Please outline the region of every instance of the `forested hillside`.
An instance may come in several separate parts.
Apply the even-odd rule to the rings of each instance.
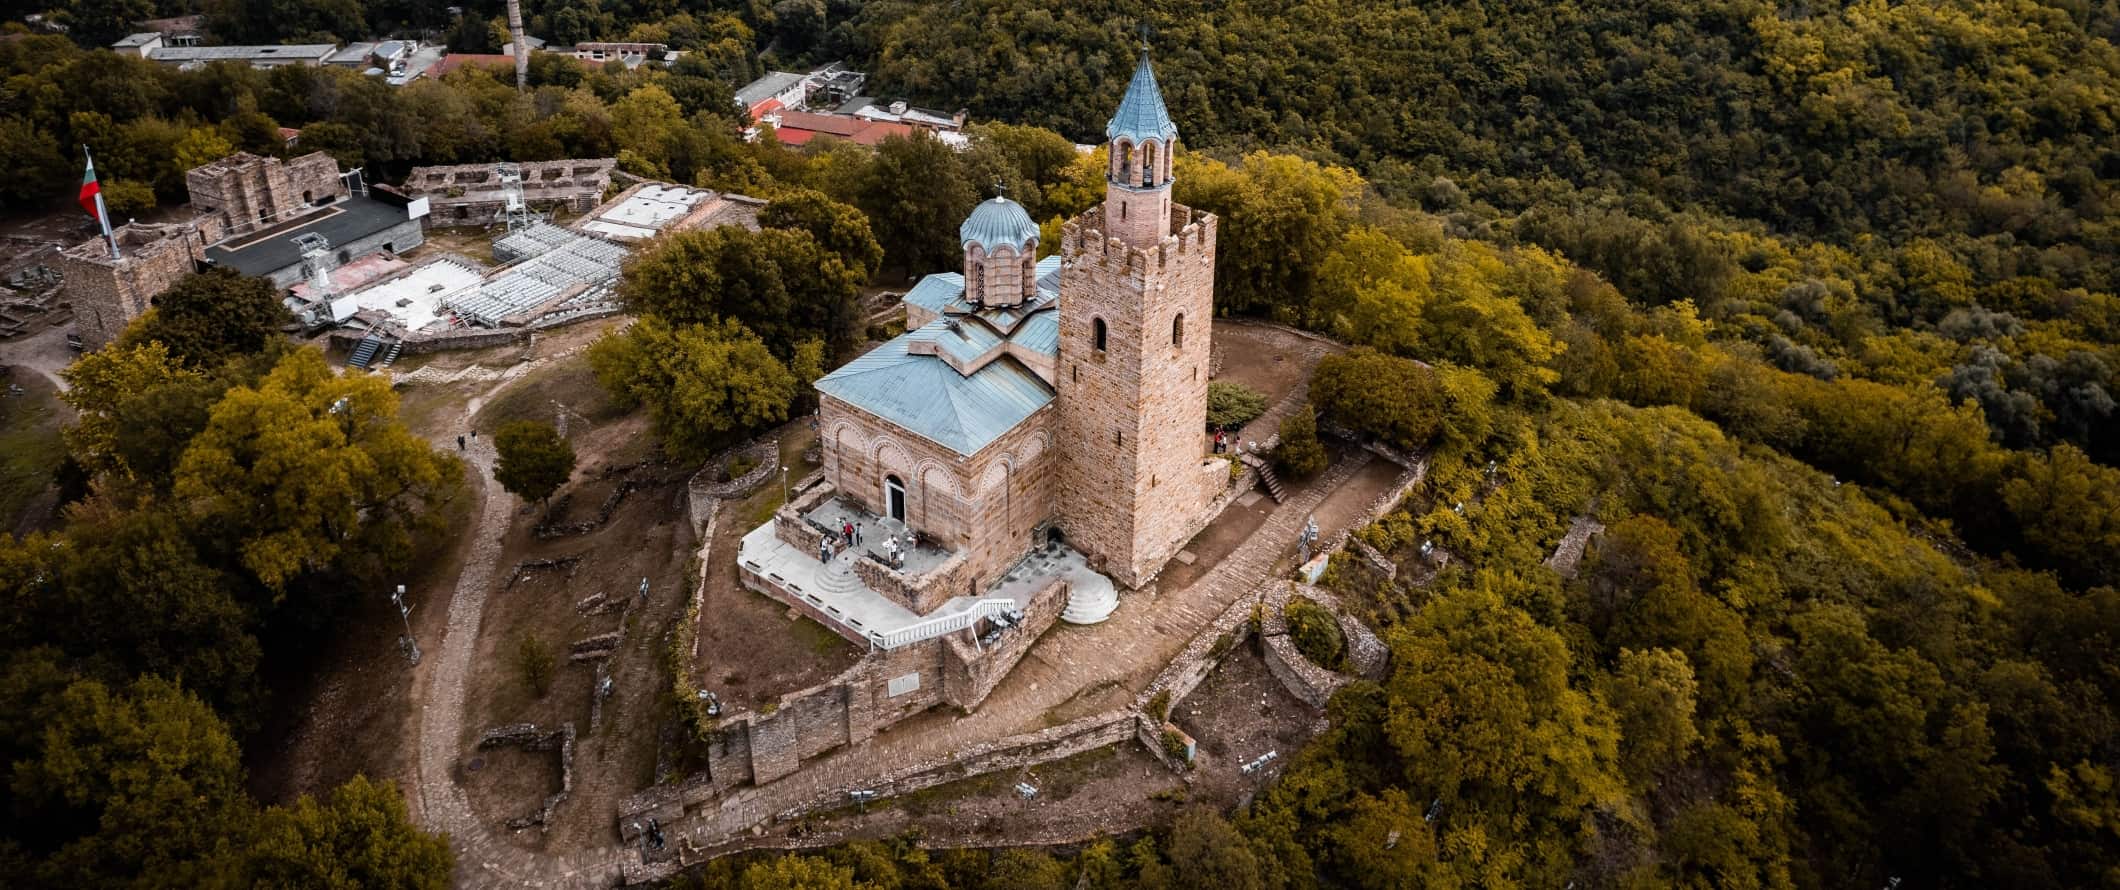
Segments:
[[[1049,227],[1101,199],[1103,159],[1069,147],[1098,141],[1147,27],[1163,88],[1183,134],[1177,200],[1221,215],[1216,307],[1314,329],[1358,347],[1322,365],[1312,390],[1323,425],[1429,454],[1429,482],[1362,539],[1406,567],[1432,542],[1451,565],[1389,579],[1343,559],[1326,576],[1391,642],[1394,674],[1336,699],[1331,729],[1249,806],[1067,854],[922,851],[908,841],[717,862],[690,879],[714,887],[1726,887],[2120,887],[2120,267],[2113,188],[2120,175],[2120,5],[1991,0],[1904,3],[1038,2],[1031,0],[786,0],[702,5],[528,3],[533,31],[558,40],[652,38],[693,52],[675,66],[616,72],[538,56],[528,95],[478,69],[394,91],[346,70],[166,69],[38,36],[0,43],[0,146],[16,166],[0,197],[18,208],[72,193],[74,144],[94,146],[115,208],[178,199],[184,167],[233,148],[276,151],[277,125],[384,178],[413,164],[616,155],[626,170],[783,200],[767,231],[676,237],[635,264],[627,295],[648,320],[597,349],[598,373],[669,436],[713,444],[788,413],[788,381],[809,380],[855,340],[858,279],[947,269],[959,219],[995,180]],[[194,835],[137,831],[178,818],[83,781],[75,751],[201,714],[247,728],[261,708],[251,667],[331,615],[334,584],[404,560],[402,528],[451,496],[445,457],[405,451],[429,483],[355,534],[311,535],[299,516],[240,515],[245,418],[293,401],[327,439],[334,383],[274,342],[212,343],[170,311],[74,371],[76,505],[63,532],[0,546],[0,583],[12,598],[6,746],[19,806],[0,873],[93,883],[178,863],[219,874],[266,868]],[[729,92],[755,72],[835,58],[872,71],[872,92],[973,112],[968,151],[922,137],[866,149],[822,138],[800,150],[739,137]],[[216,26],[254,40],[444,23],[433,8],[216,3]],[[196,734],[200,780],[244,832],[294,817],[230,802],[223,731]],[[693,395],[724,376],[661,370],[732,369],[758,381],[748,413]],[[1605,527],[1571,575],[1545,565],[1571,523]],[[113,637],[73,630],[114,595],[145,617]],[[491,49],[495,5],[477,5],[448,37],[460,49]],[[161,847],[90,860],[99,837],[166,836]],[[394,442],[387,392],[354,387]],[[354,510],[367,496],[341,490],[318,502]],[[139,751],[93,761],[114,775]]]

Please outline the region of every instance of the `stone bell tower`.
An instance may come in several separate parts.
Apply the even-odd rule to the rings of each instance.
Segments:
[[[1228,480],[1224,463],[1207,456],[1204,438],[1211,330],[1216,218],[1172,203],[1172,156],[1178,137],[1145,52],[1108,130],[1107,200],[1063,226],[1059,356],[1056,370],[1058,447],[1062,455],[1060,524],[1066,539],[1125,587],[1147,582],[1206,519],[1205,508]]]

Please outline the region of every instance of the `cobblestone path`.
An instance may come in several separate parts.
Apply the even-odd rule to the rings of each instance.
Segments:
[[[706,806],[671,833],[688,835],[699,847],[714,846],[817,793],[835,788],[852,790],[885,773],[982,743],[1054,725],[1047,714],[1081,691],[1118,682],[1113,708],[1128,704],[1196,634],[1240,597],[1255,595],[1279,565],[1291,566],[1302,525],[1320,503],[1374,459],[1367,451],[1358,451],[1336,463],[1319,482],[1276,509],[1254,535],[1224,560],[1183,590],[1157,594],[1143,591],[1122,595],[1119,608],[1106,622],[1089,626],[1054,625],[977,711],[963,716],[937,709],[900,724],[871,739],[806,763],[799,772],[768,785],[742,788]],[[1328,540],[1339,529],[1323,529]]]

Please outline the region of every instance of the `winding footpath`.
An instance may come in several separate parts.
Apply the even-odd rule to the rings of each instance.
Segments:
[[[463,737],[466,690],[488,593],[493,589],[504,536],[509,529],[516,500],[490,482],[496,457],[489,437],[476,440],[463,455],[479,476],[473,486],[479,500],[470,548],[449,603],[445,633],[438,649],[431,652],[417,724],[417,800],[422,827],[448,833],[457,856],[455,887],[610,887],[617,883],[623,863],[638,860],[635,851],[612,844],[595,846],[558,857],[523,848],[485,824],[473,811],[464,789],[456,783],[455,770]],[[467,406],[466,417],[474,416],[481,400],[475,399]]]

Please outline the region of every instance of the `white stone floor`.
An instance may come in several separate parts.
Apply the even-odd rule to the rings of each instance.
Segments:
[[[745,535],[737,558],[755,572],[777,580],[816,607],[842,619],[859,632],[891,633],[913,624],[966,610],[982,599],[1005,598],[1014,600],[1019,610],[1027,610],[1033,596],[1059,576],[1070,584],[1071,599],[1085,594],[1113,590],[1110,580],[1089,568],[1082,554],[1059,544],[1030,553],[993,586],[978,596],[953,596],[927,616],[919,615],[862,583],[852,569],[853,554],[842,551],[828,564],[820,563],[815,553],[799,552],[776,536],[771,521]]]
[[[919,622],[923,617],[862,584],[852,569],[853,554],[844,550],[836,555],[829,566],[818,561],[816,553],[802,553],[776,537],[771,520],[743,537],[738,558],[747,567],[766,577],[778,580],[806,600],[862,632],[889,633]]]
[[[837,533],[846,521],[854,523],[860,530],[861,544],[857,549],[867,553],[879,562],[888,565],[885,538],[894,534],[898,535],[904,559],[900,572],[913,577],[927,573],[943,563],[952,555],[951,551],[931,546],[912,546],[904,524],[867,512],[843,498],[835,496],[827,499],[803,517]]]

